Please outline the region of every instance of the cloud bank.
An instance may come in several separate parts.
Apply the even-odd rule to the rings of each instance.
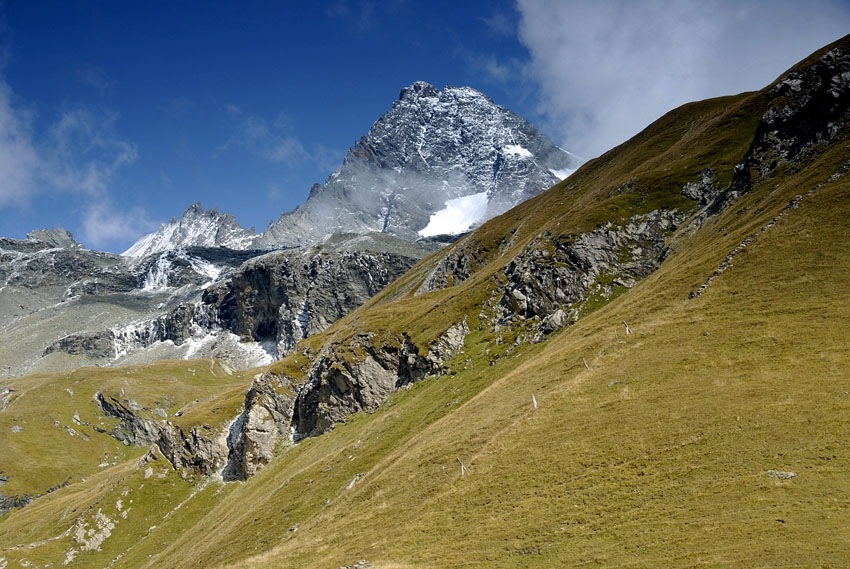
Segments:
[[[584,157],[591,158],[630,138],[664,113],[686,102],[762,88],[793,64],[824,45],[845,35],[850,29],[850,3],[833,0],[814,0],[802,2],[784,0],[728,1],[704,1],[682,0],[676,2],[615,0],[607,2],[588,2],[564,0],[518,0],[520,41],[530,50],[528,76],[541,87],[541,112],[560,145]]]

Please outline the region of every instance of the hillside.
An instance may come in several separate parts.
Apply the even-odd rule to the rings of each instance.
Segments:
[[[850,261],[846,223],[850,210],[850,35],[806,59],[764,90],[684,105],[544,193],[486,223],[456,243],[427,257],[353,313],[298,344],[292,355],[262,370],[230,374],[213,360],[13,379],[0,407],[0,446],[16,450],[0,459],[5,495],[37,494],[70,479],[70,484],[0,517],[0,567],[349,567],[364,559],[371,567],[695,567],[736,566],[841,567],[847,564],[847,484],[850,356],[846,334]],[[88,450],[56,454],[77,410],[80,421],[145,445],[125,446],[91,427],[87,444],[110,459],[96,468]],[[126,412],[121,420],[91,394],[111,394]],[[32,432],[51,432],[51,437],[20,438]],[[151,417],[157,407],[171,423]]]

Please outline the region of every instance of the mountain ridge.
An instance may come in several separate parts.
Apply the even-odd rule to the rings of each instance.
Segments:
[[[316,244],[336,233],[387,233],[412,241],[424,236],[458,234],[540,192],[571,173],[582,161],[554,144],[527,121],[473,88],[448,86],[442,91],[420,80],[402,89],[396,102],[347,153],[341,166],[328,177],[324,185],[314,184],[305,203],[283,214],[262,233],[254,236],[254,229],[243,230],[233,216],[203,209],[198,202],[188,208],[183,217],[162,225],[158,231],[143,237],[122,254],[135,257],[187,245],[267,250]],[[471,206],[447,204],[452,200],[466,199],[478,195],[475,214],[463,211]],[[441,223],[437,213],[452,214]],[[430,221],[437,223],[425,233]]]

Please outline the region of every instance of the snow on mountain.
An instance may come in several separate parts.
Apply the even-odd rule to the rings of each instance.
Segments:
[[[190,206],[179,220],[173,218],[169,223],[162,224],[156,232],[144,236],[121,255],[129,257],[142,257],[167,250],[190,246],[213,247],[223,247],[239,250],[249,249],[255,237],[255,232],[253,228],[246,230],[241,227],[233,215],[220,213],[216,208],[205,210],[199,202]]]
[[[162,225],[157,232],[144,236],[122,255],[135,258],[187,246],[270,249],[308,245],[322,242],[335,233],[386,233],[411,241],[430,236],[461,233],[542,192],[575,171],[582,161],[557,146],[527,121],[473,88],[446,86],[442,91],[421,80],[403,89],[397,101],[348,152],[341,166],[321,185],[315,183],[305,204],[284,214],[261,235],[243,229],[232,215],[202,209],[200,202],[189,207],[182,218]]]
[[[455,235],[466,231],[473,225],[481,221],[486,215],[488,203],[487,191],[445,201],[445,208],[431,215],[428,225],[417,233],[422,237],[431,237],[441,235]]]
[[[258,238],[255,245],[263,249],[317,242],[334,232],[384,232],[411,240],[446,229],[454,234],[501,213],[552,186],[580,165],[579,159],[558,147],[524,119],[471,87],[447,87],[441,91],[426,82],[417,82],[403,89],[390,110],[376,121],[369,132],[349,150],[342,165],[320,186],[314,186],[305,204],[283,215]],[[471,200],[454,201],[474,194],[480,197]],[[487,194],[483,214],[482,210],[482,194]]]

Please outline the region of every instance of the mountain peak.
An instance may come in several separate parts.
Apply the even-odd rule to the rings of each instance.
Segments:
[[[323,187],[312,187],[306,204],[281,216],[255,243],[262,248],[300,245],[318,242],[334,232],[383,232],[410,240],[437,234],[458,234],[549,188],[577,168],[580,161],[556,145],[527,121],[473,88],[446,86],[442,91],[425,81],[417,81],[401,90],[399,99],[348,152],[341,167],[328,177]],[[434,216],[442,213],[444,219],[454,219],[453,223],[430,227]]]
[[[188,216],[191,214],[201,214],[206,213],[207,210],[204,209],[201,202],[199,201],[194,203],[187,208],[184,213],[184,217]],[[217,209],[213,209],[212,211],[217,211]]]
[[[83,247],[75,240],[72,233],[63,228],[56,228],[54,229],[39,229],[31,231],[27,235],[27,239],[43,242],[57,248],[78,249]]]
[[[166,250],[192,246],[211,247],[226,247],[234,249],[247,249],[255,237],[253,228],[247,230],[242,228],[233,215],[220,213],[217,208],[205,210],[200,202],[196,202],[186,209],[182,218],[178,220],[173,218],[170,222],[161,225],[156,232],[143,236],[133,246],[123,253],[124,256],[141,257]]]
[[[439,96],[440,91],[434,86],[424,81],[417,81],[412,84],[402,89],[400,93],[399,100],[415,100],[421,97],[434,97]]]

